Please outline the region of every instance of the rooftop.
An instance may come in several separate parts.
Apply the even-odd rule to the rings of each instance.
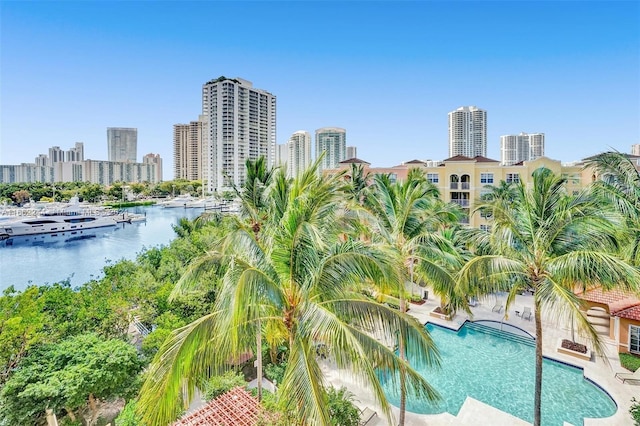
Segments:
[[[177,421],[173,426],[255,426],[258,422],[261,409],[257,400],[253,397],[242,387],[237,387],[223,394],[212,400],[201,408],[193,413]]]

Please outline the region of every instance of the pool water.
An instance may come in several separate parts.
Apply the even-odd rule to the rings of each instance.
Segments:
[[[466,397],[471,397],[529,422],[533,422],[535,367],[535,348],[533,340],[485,326],[468,322],[457,332],[431,324],[426,326],[437,346],[442,360],[440,368],[426,368],[408,357],[413,367],[440,393],[442,400],[437,404],[407,399],[407,410],[415,413],[432,414],[447,412],[457,415]],[[544,358],[543,362],[542,413],[542,425],[547,426],[562,426],[565,421],[576,426],[584,424],[582,419],[608,417],[614,414],[617,408],[613,400],[601,389],[583,377],[584,370]],[[399,394],[392,389],[390,380],[384,387],[391,403],[399,406]]]

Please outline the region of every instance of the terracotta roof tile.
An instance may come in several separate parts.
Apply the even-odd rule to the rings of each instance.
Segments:
[[[444,160],[442,161],[473,161],[473,159],[472,158],[461,155],[458,155],[451,157]]]
[[[614,315],[618,317],[629,319],[633,320],[640,321],[640,305],[638,305],[616,312]]]
[[[601,287],[597,287],[578,294],[578,297],[586,301],[597,303],[606,304],[609,308],[610,313],[613,314],[625,310],[630,307],[640,305],[640,299],[632,293],[618,289],[605,291]]]
[[[349,164],[353,163],[360,164],[366,164],[370,165],[370,163],[355,157],[354,158],[346,159],[342,161],[339,162],[339,164]]]
[[[482,156],[478,155],[473,158],[477,162],[492,162],[499,163],[499,161]]]

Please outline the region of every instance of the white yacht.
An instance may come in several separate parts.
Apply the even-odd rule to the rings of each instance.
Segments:
[[[184,194],[186,195],[181,195],[172,199],[164,201],[159,204],[164,208],[187,208],[189,204],[194,201],[193,197],[189,194]]]
[[[15,236],[19,236],[68,232],[105,227],[117,226],[117,224],[114,216],[106,216],[98,214],[87,214],[82,212],[79,205],[77,197],[73,197],[69,203],[58,209],[50,209],[43,211],[39,216],[17,218],[14,220],[0,222],[0,239],[7,239]]]

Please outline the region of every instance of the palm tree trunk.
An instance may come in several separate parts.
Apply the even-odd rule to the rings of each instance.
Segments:
[[[540,305],[538,301],[534,301],[535,313],[534,311],[536,334],[536,342],[535,365],[535,380],[534,413],[534,426],[541,426],[541,401],[542,379],[542,364],[543,360],[542,347],[542,329],[540,309]]]
[[[262,367],[262,341],[261,326],[261,322],[258,318],[257,329],[257,352],[256,356],[257,378],[257,383],[258,401],[260,402],[262,398]]]
[[[401,366],[400,371],[400,405],[399,426],[404,426],[405,422],[406,406],[406,398],[405,371],[403,366]],[[399,356],[402,361],[406,359],[404,340],[403,336],[400,333],[398,336],[398,342]],[[405,303],[403,295],[404,287],[400,292],[399,296],[400,312],[405,313]]]

